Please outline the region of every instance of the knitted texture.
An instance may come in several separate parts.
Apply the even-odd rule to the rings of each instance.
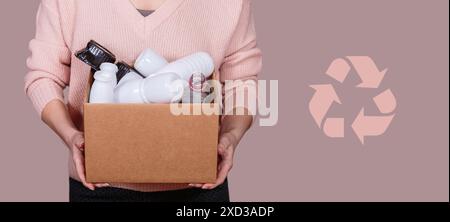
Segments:
[[[25,91],[40,116],[47,103],[57,99],[66,103],[72,120],[79,129],[83,128],[83,105],[86,86],[90,75],[90,68],[73,56],[75,52],[85,47],[89,40],[95,40],[113,52],[119,60],[132,64],[142,50],[150,48],[172,61],[195,52],[202,51],[208,52],[213,58],[220,81],[233,80],[253,80],[227,88],[224,92],[225,101],[237,91],[256,86],[255,82],[260,71],[262,62],[261,51],[257,48],[255,31],[250,0],[168,0],[152,14],[146,17],[142,16],[128,0],[42,0],[37,14],[36,27],[36,34],[29,44],[31,55],[27,60],[29,71],[25,78]],[[146,192],[186,188],[186,184],[113,184],[114,187]],[[73,163],[70,161],[70,176],[78,181]],[[65,98],[63,91],[67,86],[68,90]]]

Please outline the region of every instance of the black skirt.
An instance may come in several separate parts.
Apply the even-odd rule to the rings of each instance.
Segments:
[[[230,202],[228,184],[227,180],[224,184],[212,190],[192,189],[188,189],[172,191],[152,192],[140,192],[116,188],[103,188],[92,191],[83,186],[80,182],[70,179],[70,202]]]

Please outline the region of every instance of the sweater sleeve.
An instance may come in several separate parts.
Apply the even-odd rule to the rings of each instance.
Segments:
[[[256,115],[257,83],[257,77],[261,70],[262,66],[262,57],[261,50],[257,47],[255,26],[251,6],[251,0],[243,0],[243,5],[239,20],[231,40],[223,63],[220,69],[220,81],[225,84],[224,91],[224,114],[230,114],[235,109],[244,108],[251,112],[252,115]]]
[[[48,103],[54,100],[64,101],[63,92],[64,88],[68,85],[69,81],[71,53],[65,43],[62,32],[57,0],[42,0],[37,13],[36,24],[36,31],[35,38],[30,41],[29,48],[31,52],[31,56],[27,60],[28,73],[25,77],[25,92],[32,102],[37,112],[41,115],[43,110]]]

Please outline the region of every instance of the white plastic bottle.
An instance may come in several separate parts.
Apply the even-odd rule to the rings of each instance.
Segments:
[[[172,103],[176,103],[180,101],[183,95],[184,89],[184,85],[177,74],[171,73],[165,73],[160,75],[147,77],[146,79],[137,79],[128,81],[121,85],[115,89],[115,94],[114,98],[117,103],[156,103],[161,104]]]
[[[167,60],[157,53],[151,49],[145,49],[139,56],[134,65],[135,69],[141,73],[144,77],[147,77],[153,74],[168,64]]]
[[[117,75],[117,80],[118,84],[117,84],[116,88],[119,87],[126,82],[132,80],[139,79],[143,79],[143,77],[141,74],[137,73],[137,71],[127,64],[123,62],[119,62],[118,64],[117,62],[118,71],[116,77]]]
[[[117,84],[117,79],[116,74],[118,70],[117,65],[110,63],[102,63],[100,67],[100,71],[97,71],[94,75],[95,80],[92,86],[90,93],[90,103],[114,103],[114,89]]]
[[[198,52],[175,61],[167,65],[161,69],[156,73],[151,75],[158,75],[162,73],[175,73],[180,76],[181,80],[189,81],[192,75],[196,73],[200,73],[204,75],[207,80],[214,72],[214,62],[212,58],[208,53],[202,52]]]

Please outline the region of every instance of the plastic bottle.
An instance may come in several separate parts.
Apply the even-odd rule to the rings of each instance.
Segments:
[[[162,74],[160,73],[176,73],[182,80],[189,81],[192,75],[196,73],[202,73],[205,77],[207,79],[213,74],[214,70],[214,61],[208,53],[202,52],[198,52],[175,61],[167,65],[151,76]]]
[[[184,86],[178,75],[173,73],[165,73],[160,75],[147,77],[146,79],[136,79],[125,82],[115,89],[115,93],[114,98],[115,102],[120,103],[157,103],[161,104],[168,103],[176,103],[180,101],[184,91]]]
[[[117,65],[110,63],[104,63],[100,65],[100,71],[97,71],[94,75],[95,80],[92,86],[90,93],[90,103],[114,103],[114,89],[117,83],[117,79],[116,74],[118,70]]]
[[[127,81],[137,79],[142,79],[145,77],[136,70],[124,62],[118,62],[117,65],[118,69],[117,76],[117,83],[118,83],[117,87]]]
[[[75,53],[75,56],[83,62],[90,66],[94,71],[99,71],[100,69],[101,64],[106,63],[115,63],[116,59],[115,55],[112,53],[107,49],[98,43],[93,40],[92,40],[87,44],[86,48],[83,49]]]
[[[136,61],[134,65],[135,69],[141,73],[144,77],[147,77],[153,74],[168,64],[167,60],[160,55],[154,51],[150,49],[145,49],[139,56]]]

